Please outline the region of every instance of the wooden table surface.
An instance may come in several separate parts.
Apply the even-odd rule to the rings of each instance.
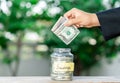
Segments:
[[[50,77],[42,76],[31,76],[29,77],[0,77],[0,83],[120,83],[120,78],[118,77],[95,77],[97,76],[91,77],[92,76],[88,77],[81,76],[79,77],[73,77],[73,80],[71,81],[57,81],[51,80],[51,78]]]

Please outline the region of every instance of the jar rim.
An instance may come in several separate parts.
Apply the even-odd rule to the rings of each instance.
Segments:
[[[54,51],[57,52],[70,52],[72,50],[69,48],[54,48]]]

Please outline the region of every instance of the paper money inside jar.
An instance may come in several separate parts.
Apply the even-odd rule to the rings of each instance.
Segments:
[[[73,55],[70,51],[72,50],[68,48],[55,48],[53,53],[51,55],[51,78],[54,80],[72,80],[74,68],[73,57]]]

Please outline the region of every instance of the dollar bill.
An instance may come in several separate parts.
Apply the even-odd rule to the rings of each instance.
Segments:
[[[51,30],[54,32],[55,31],[58,29],[59,29],[59,27],[67,20],[65,18],[61,16],[55,24]]]
[[[74,26],[70,26],[68,27],[64,26],[64,24],[68,19],[64,17],[61,16],[55,24],[51,30],[54,34],[58,36],[58,38],[59,38],[67,45],[71,43],[74,38],[75,40],[75,37],[81,32],[73,25]]]

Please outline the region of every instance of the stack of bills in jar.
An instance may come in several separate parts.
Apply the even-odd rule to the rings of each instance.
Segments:
[[[51,30],[54,34],[58,36],[58,38],[60,38],[66,45],[70,44],[73,39],[75,39],[75,38],[80,32],[77,28],[77,26],[76,28],[73,24],[73,26],[69,26],[69,27],[64,26],[64,24],[68,19],[64,17],[61,16],[55,24]]]

